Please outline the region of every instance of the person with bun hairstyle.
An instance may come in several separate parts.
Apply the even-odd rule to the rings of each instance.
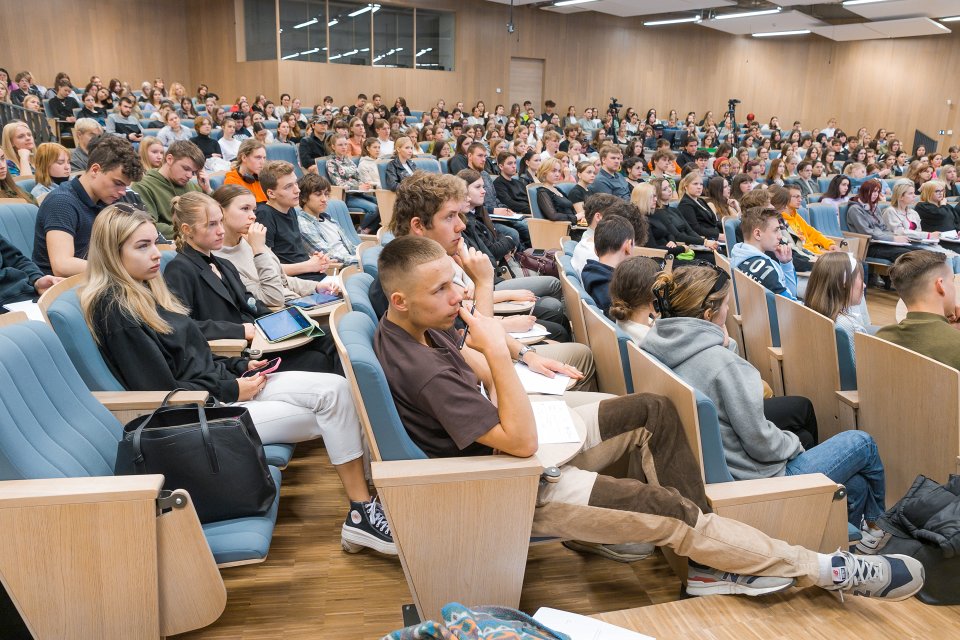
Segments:
[[[167,286],[161,274],[157,231],[150,214],[125,203],[108,207],[98,215],[92,231],[87,281],[78,292],[83,315],[106,362],[126,390],[161,390],[184,389],[205,391],[220,401],[246,407],[264,444],[299,442],[322,437],[328,455],[339,476],[351,506],[341,531],[343,549],[353,553],[365,547],[396,556],[396,549],[381,504],[371,496],[363,472],[363,448],[359,421],[347,381],[340,376],[302,371],[289,371],[240,377],[266,364],[266,360],[213,355],[200,328],[189,316],[189,308]],[[223,235],[219,216],[205,224],[200,233]],[[177,198],[216,203],[205,194],[193,193]]]
[[[637,345],[641,345],[654,322],[656,315],[653,292],[653,286],[661,269],[655,261],[646,257],[636,256],[627,259],[616,267],[609,285],[610,304],[607,314]]]
[[[731,278],[726,272],[712,265],[687,267],[658,277],[653,289],[661,315],[640,346],[676,373],[679,377],[712,400],[717,409],[725,459],[731,474],[737,480],[821,472],[848,489],[848,522],[859,528],[876,529],[875,523],[885,510],[884,470],[874,440],[864,431],[845,431],[817,445],[817,423],[812,404],[807,398],[786,396],[764,400],[760,374],[751,364],[731,351],[724,323],[728,312]]]

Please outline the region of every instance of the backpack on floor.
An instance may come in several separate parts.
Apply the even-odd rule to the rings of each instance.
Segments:
[[[884,554],[898,553],[914,557],[924,565],[926,577],[924,586],[917,596],[924,603],[934,605],[960,605],[960,475],[951,475],[947,483],[942,485],[922,475],[918,475],[908,492],[878,520],[878,526],[890,535],[878,551]]]

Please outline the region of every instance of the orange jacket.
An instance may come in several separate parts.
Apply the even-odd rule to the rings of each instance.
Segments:
[[[246,188],[253,193],[258,204],[267,201],[267,198],[258,179],[251,181],[242,177],[236,169],[232,169],[224,175],[224,184],[232,184],[242,186]]]
[[[822,254],[830,249],[835,243],[805,221],[799,213],[787,207],[781,214],[793,234],[799,237],[803,247],[805,249],[816,255]]]

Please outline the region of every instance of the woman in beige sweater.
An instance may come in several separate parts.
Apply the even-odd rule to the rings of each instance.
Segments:
[[[256,221],[255,213],[256,203],[253,194],[245,188],[234,185],[224,185],[212,195],[222,207],[224,214],[223,222],[225,235],[222,249],[214,252],[217,256],[230,261],[238,270],[246,290],[267,306],[274,307],[284,307],[288,301],[317,292],[338,294],[339,290],[336,283],[325,281],[321,283],[284,275],[279,260],[266,245],[266,228]]]

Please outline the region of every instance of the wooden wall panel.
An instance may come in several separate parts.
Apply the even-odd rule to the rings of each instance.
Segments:
[[[402,94],[413,108],[429,107],[441,96],[450,102],[484,100],[488,107],[508,102],[510,57],[545,59],[544,97],[553,98],[563,111],[568,104],[605,107],[612,95],[641,111],[654,106],[663,116],[670,109],[722,112],[731,96],[743,100],[739,113],[755,112],[763,121],[777,114],[786,125],[799,117],[806,128],[822,127],[834,115],[844,128],[893,128],[909,143],[916,127],[948,144],[960,143],[960,125],[949,70],[960,65],[960,34],[918,38],[838,43],[815,36],[763,40],[729,35],[696,25],[643,29],[640,19],[624,19],[592,12],[567,15],[521,7],[514,11],[515,34],[506,33],[509,7],[483,0],[400,0],[394,4],[457,11],[455,72],[384,69],[287,61],[236,63],[237,42],[233,20],[235,0],[208,0],[204,2],[129,0],[46,0],[25,5],[18,0],[0,0],[2,14],[19,18],[0,22],[0,64],[12,72],[26,65],[47,83],[61,67],[79,79],[96,72],[107,78],[113,75],[135,82],[160,74],[169,82],[179,80],[192,89],[202,80],[227,98],[260,92],[274,98],[284,90],[311,104],[330,93],[338,104],[351,103],[357,92],[380,92],[388,103]],[[954,129],[954,136],[935,136],[940,129]],[[124,39],[103,36],[123,32]]]

